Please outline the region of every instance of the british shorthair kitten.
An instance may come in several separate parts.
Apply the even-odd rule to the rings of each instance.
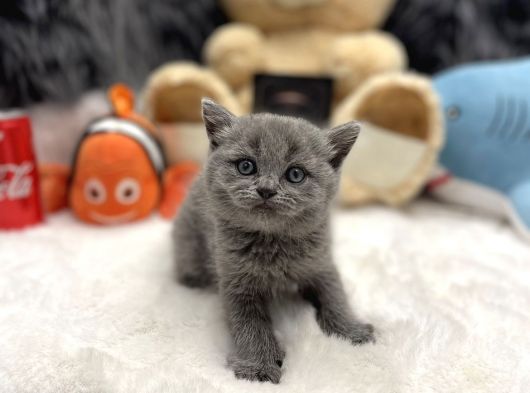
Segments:
[[[360,129],[358,123],[352,122],[327,130],[322,130],[302,119],[259,113],[238,118],[208,98],[202,101],[203,118],[210,143],[210,153],[203,172],[194,183],[175,223],[174,233],[177,280],[190,287],[216,286],[221,296],[235,349],[227,360],[238,378],[278,383],[285,354],[274,335],[268,306],[271,300],[279,297],[296,287],[303,298],[312,303],[316,310],[316,319],[324,333],[345,338],[355,345],[374,341],[374,327],[358,320],[348,304],[339,276],[331,256],[329,226],[329,207],[338,187],[341,164],[355,142]]]

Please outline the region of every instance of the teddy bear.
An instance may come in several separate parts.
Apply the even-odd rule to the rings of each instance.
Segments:
[[[406,71],[407,63],[406,52],[399,41],[387,33],[377,30],[394,4],[394,0],[223,0],[221,4],[233,22],[220,27],[208,38],[203,51],[205,66],[175,62],[154,71],[144,90],[145,113],[157,123],[174,124],[173,133],[168,133],[166,143],[170,145],[176,140],[185,141],[168,153],[179,159],[188,159],[185,147],[203,146],[201,151],[206,155],[206,144],[198,135],[203,133],[190,130],[189,125],[200,121],[200,97],[208,96],[238,114],[252,112],[254,78],[258,74],[285,75],[332,78],[333,84],[330,125],[359,119],[364,126],[356,148],[345,162],[339,197],[344,204],[357,204],[375,201],[398,205],[408,201],[421,190],[435,162],[443,141],[443,126],[437,97],[429,79]]]

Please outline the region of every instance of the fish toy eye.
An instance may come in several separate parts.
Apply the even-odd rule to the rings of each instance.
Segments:
[[[125,205],[129,205],[135,203],[140,197],[141,193],[141,189],[140,185],[138,181],[132,178],[123,178],[117,185],[115,189],[115,197],[118,202]]]
[[[102,182],[95,178],[90,178],[85,182],[83,192],[84,190],[84,195],[86,200],[90,203],[95,205],[99,205],[105,202],[107,198],[107,194],[106,189]]]
[[[454,105],[447,107],[446,112],[447,118],[450,120],[456,120],[460,117],[461,113],[461,111],[459,107],[455,105]]]

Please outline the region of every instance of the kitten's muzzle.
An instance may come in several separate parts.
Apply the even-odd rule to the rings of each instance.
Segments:
[[[277,191],[273,189],[269,188],[258,188],[256,189],[257,193],[264,199],[267,200],[277,195]]]

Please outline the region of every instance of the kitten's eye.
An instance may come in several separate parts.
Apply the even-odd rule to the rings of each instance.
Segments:
[[[287,180],[292,183],[299,183],[303,181],[305,179],[306,175],[303,169],[302,169],[298,167],[292,167],[287,170],[286,175]]]
[[[256,166],[254,162],[248,159],[243,159],[237,162],[237,168],[239,172],[243,175],[247,176],[256,173],[257,169]]]

